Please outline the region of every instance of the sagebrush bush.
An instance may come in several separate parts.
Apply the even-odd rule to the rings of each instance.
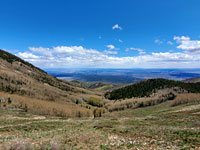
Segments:
[[[34,149],[33,145],[29,142],[22,139],[18,139],[11,141],[2,147],[3,149],[1,150],[5,149],[3,150],[33,150]]]
[[[53,139],[49,141],[38,143],[40,144],[35,144],[30,142],[30,141],[23,139],[15,139],[3,144],[0,148],[0,150],[60,150],[61,148],[61,147],[60,143],[59,143]]]
[[[41,149],[42,150],[60,150],[61,148],[60,144],[57,142],[53,140],[50,141],[50,142],[42,144]]]

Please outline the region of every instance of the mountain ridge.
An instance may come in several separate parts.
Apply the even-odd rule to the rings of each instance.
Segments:
[[[70,116],[82,116],[86,115],[87,116],[91,115],[93,110],[91,106],[86,103],[90,97],[97,97],[97,98],[101,97],[101,93],[92,91],[76,86],[71,83],[54,77],[48,74],[44,71],[25,61],[20,58],[0,49],[0,91],[5,92],[9,94],[18,94],[15,96],[10,95],[9,97],[12,97],[13,101],[18,101],[22,104],[18,105],[23,107],[23,109],[29,108],[29,110],[34,110],[33,106],[41,109],[45,107],[45,102],[47,106],[48,105],[50,110],[47,109],[46,112],[40,111],[44,114],[53,114],[52,111],[56,114],[60,112],[59,109],[49,105],[54,105],[60,107],[63,105],[69,112],[68,116],[73,113],[74,114]],[[22,96],[21,99],[24,99],[24,102],[19,99],[17,95]],[[63,112],[58,114],[62,115],[66,112],[62,107]],[[36,99],[37,103],[33,100],[30,99]],[[39,104],[44,105],[39,107]],[[84,113],[88,111],[90,113]],[[6,94],[1,94],[4,95]],[[3,98],[6,99],[8,98]]]
[[[151,94],[156,93],[157,89],[158,90],[169,88],[173,88],[178,87],[180,91],[190,92],[192,93],[196,93],[200,92],[200,84],[198,83],[187,83],[179,81],[170,80],[159,78],[157,79],[150,79],[142,81],[136,83],[123,86],[124,87],[117,88],[111,91],[105,93],[105,97],[111,100],[121,99],[137,97],[149,97]]]

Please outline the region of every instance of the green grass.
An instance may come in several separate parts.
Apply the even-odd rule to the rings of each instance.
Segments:
[[[46,119],[40,120],[36,120],[32,114],[24,113],[21,111],[12,111],[0,110],[1,114],[0,117],[0,145],[7,145],[14,140],[22,139],[36,145],[40,142],[39,147],[47,143],[48,148],[51,148],[51,141],[59,143],[61,149],[71,149],[75,150],[82,149],[90,149],[92,150],[97,149],[101,150],[124,149],[136,149],[134,148],[143,149],[186,149],[196,149],[200,147],[200,115],[196,112],[200,112],[198,109],[194,110],[176,112],[174,111],[193,106],[190,104],[177,106],[175,107],[169,107],[169,102],[166,102],[159,105],[123,111],[104,114],[104,117],[92,119],[90,118],[76,118],[70,119],[59,117],[46,117]]]

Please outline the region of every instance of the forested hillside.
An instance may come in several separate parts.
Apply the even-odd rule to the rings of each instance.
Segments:
[[[105,97],[111,100],[123,99],[127,98],[138,97],[148,97],[157,90],[163,89],[167,88],[178,87],[182,89],[188,91],[186,92],[196,93],[200,92],[200,83],[186,83],[178,81],[162,79],[148,79],[150,80],[143,81],[130,85],[105,93]]]

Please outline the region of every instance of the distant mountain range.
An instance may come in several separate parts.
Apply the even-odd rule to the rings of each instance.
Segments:
[[[51,71],[49,70],[46,72],[14,55],[0,49],[0,107],[11,107],[24,109],[26,111],[38,114],[47,115],[52,115],[68,117],[82,117],[101,116],[101,114],[109,111],[122,110],[130,108],[135,108],[143,106],[149,106],[158,104],[164,101],[171,100],[181,93],[200,93],[200,80],[198,70],[199,69],[193,69],[186,73],[186,70],[166,69],[120,69],[83,69],[71,71],[69,70]],[[180,81],[156,78],[162,76],[165,78],[181,79],[184,81]],[[64,81],[65,77],[71,77],[73,81]],[[188,76],[195,76],[195,78],[188,79]],[[112,100],[119,100],[119,104],[112,101]],[[124,100],[123,106],[120,102]],[[157,79],[148,79],[150,78],[155,78]]]
[[[143,80],[150,79],[159,78],[163,78],[171,80],[177,80],[179,81],[188,79],[196,77],[200,77],[200,69],[93,69],[89,68],[91,69],[46,69],[47,72],[52,75],[58,78],[64,79],[69,81],[74,80],[78,80],[84,82],[105,82],[113,84],[126,84],[136,82]]]

